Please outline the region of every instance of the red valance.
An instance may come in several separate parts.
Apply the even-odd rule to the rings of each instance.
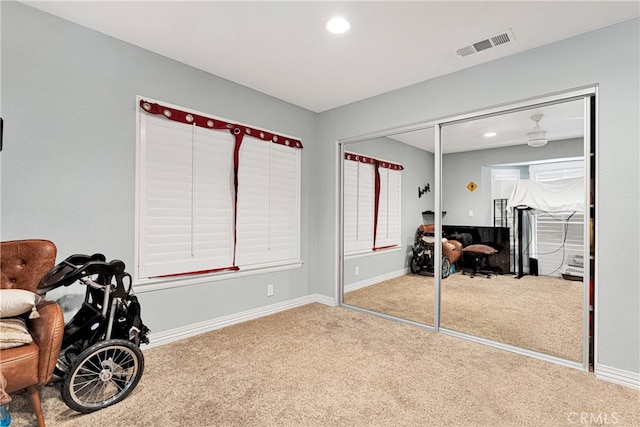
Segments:
[[[266,131],[246,126],[223,121],[169,107],[143,100],[140,100],[139,106],[145,111],[151,114],[161,115],[170,120],[188,124],[194,124],[199,127],[211,129],[228,130],[237,137],[246,135],[294,148],[303,148],[301,141],[296,139],[279,135]]]
[[[372,157],[354,153],[345,152],[344,158],[347,160],[355,161],[363,163],[371,164],[375,164],[379,167],[386,168],[394,170],[402,170],[404,169],[402,165],[376,159]]]

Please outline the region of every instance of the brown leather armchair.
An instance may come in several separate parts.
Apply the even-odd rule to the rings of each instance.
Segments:
[[[43,301],[37,307],[39,318],[27,320],[27,325],[33,340],[31,344],[0,350],[0,373],[7,379],[6,392],[10,393],[27,388],[39,426],[44,427],[45,425],[38,387],[43,386],[51,379],[60,349],[64,331],[64,319],[61,307],[53,301]],[[57,249],[52,242],[44,240],[22,240],[0,242],[0,289],[21,289],[35,292],[41,279],[55,264]]]

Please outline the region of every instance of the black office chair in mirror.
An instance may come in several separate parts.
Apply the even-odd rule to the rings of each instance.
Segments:
[[[451,273],[441,286],[441,328],[576,362],[582,362],[584,357],[585,294],[588,284],[584,272],[589,252],[585,211],[588,207],[585,155],[588,151],[584,98],[572,101],[538,106],[496,115],[456,122],[441,128],[442,158],[442,209],[447,212],[443,219],[443,236],[449,244],[460,248],[461,257],[452,263]]]
[[[426,228],[424,224],[433,224],[434,196],[434,128],[423,129],[360,140],[341,144],[342,227],[343,231],[342,272],[343,304],[426,325],[434,325],[434,285],[433,270],[440,268],[438,263],[434,264],[424,251],[420,253],[419,265],[414,256],[417,242],[433,245],[434,235],[420,231]]]

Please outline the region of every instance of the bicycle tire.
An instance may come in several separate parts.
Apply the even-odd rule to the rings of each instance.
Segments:
[[[144,358],[141,350],[131,341],[119,339],[98,342],[80,353],[63,378],[62,391],[62,399],[68,407],[80,413],[87,413],[99,410],[119,402],[128,396],[138,384],[144,370]]]

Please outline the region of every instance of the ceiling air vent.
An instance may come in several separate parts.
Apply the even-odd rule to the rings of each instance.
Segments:
[[[515,38],[511,29],[508,29],[502,32],[466,46],[456,49],[456,54],[461,57],[468,56],[497,46],[506,44],[515,41]]]

